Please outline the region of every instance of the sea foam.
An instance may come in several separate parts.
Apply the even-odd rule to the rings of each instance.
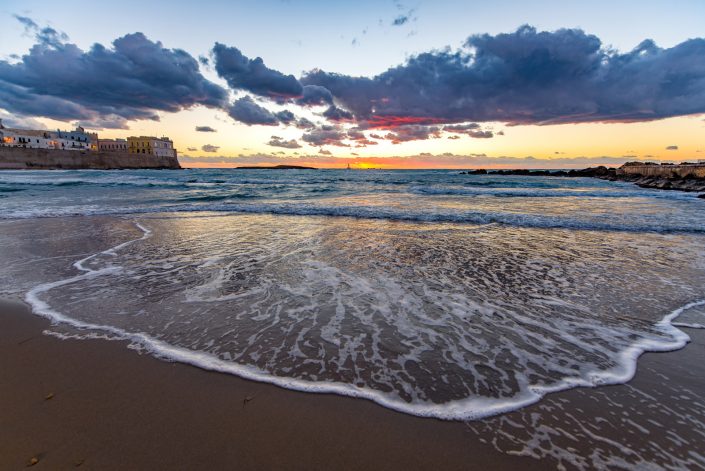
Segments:
[[[536,402],[547,394],[577,387],[591,387],[628,382],[635,373],[639,356],[645,351],[668,351],[682,348],[689,340],[688,335],[673,325],[674,320],[687,310],[705,305],[705,300],[694,301],[675,309],[651,326],[654,334],[639,338],[612,354],[612,366],[602,369],[590,369],[577,376],[557,378],[551,384],[519,380],[515,393],[508,397],[476,394],[464,398],[438,402],[418,399],[404,400],[398,396],[369,386],[329,380],[310,380],[273,373],[257,365],[234,362],[209,352],[176,345],[150,334],[108,324],[77,319],[54,307],[43,298],[54,290],[106,278],[117,278],[125,274],[126,268],[118,263],[124,252],[150,240],[155,235],[145,221],[135,223],[143,235],[77,261],[72,265],[79,273],[71,277],[38,285],[28,292],[25,298],[36,314],[46,317],[54,323],[78,329],[78,333],[64,335],[69,338],[107,334],[110,338],[126,340],[131,348],[150,353],[161,359],[185,363],[209,370],[232,374],[247,379],[269,383],[293,390],[336,394],[367,399],[394,410],[418,416],[452,420],[472,420],[512,411]],[[351,276],[330,265],[320,262],[309,262],[304,275],[314,277],[304,281],[319,287],[348,285],[350,292],[362,297],[373,296],[381,287],[365,279]],[[570,344],[588,351],[597,348],[602,354],[611,350],[591,344],[590,338],[580,338],[568,332],[515,311],[516,328],[536,338],[541,331],[560,337]],[[205,303],[223,300],[213,296],[230,276],[220,270],[215,278],[191,293],[191,302]],[[339,331],[345,315],[344,311],[335,313],[320,336],[324,341],[340,343]],[[468,306],[462,305],[463,298],[450,294],[439,304],[447,307],[445,315],[460,318],[467,315]],[[403,288],[390,279],[384,282],[384,295],[404,301]],[[429,317],[430,326],[420,331],[423,335],[440,335],[449,326],[439,319],[435,326]],[[386,312],[387,320],[402,329],[413,329],[405,319],[397,319],[400,313]],[[214,257],[199,264],[201,270],[218,268],[219,259]],[[612,335],[610,326],[591,325],[594,330],[608,338]],[[546,298],[546,305],[561,306],[562,300]],[[346,346],[349,355],[354,354],[355,348],[353,343]],[[254,260],[252,267],[259,266],[266,259]],[[474,310],[479,313],[484,307],[478,304]],[[436,296],[440,293],[427,292],[425,296]],[[371,298],[368,302],[377,303],[384,301]],[[292,350],[292,358],[297,358],[297,352]],[[482,315],[495,315],[489,311]],[[419,332],[406,332],[412,336]]]

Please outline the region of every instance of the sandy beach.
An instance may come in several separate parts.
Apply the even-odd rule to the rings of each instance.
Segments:
[[[0,317],[0,363],[3,373],[0,383],[0,469],[21,469],[36,459],[35,469],[526,469],[552,469],[560,463],[570,469],[590,467],[603,461],[581,462],[577,456],[610,459],[617,465],[636,458],[629,450],[640,453],[639,460],[660,459],[660,466],[700,468],[705,450],[703,413],[705,334],[689,328],[693,341],[679,352],[643,355],[636,378],[626,385],[593,389],[579,389],[553,395],[536,405],[500,417],[465,423],[419,418],[390,411],[367,401],[328,395],[300,393],[184,365],[162,361],[127,349],[125,342],[98,340],[62,340],[41,333],[51,326],[45,319],[31,315],[22,304],[3,302]],[[557,431],[548,450],[530,444],[549,429]],[[572,409],[569,416],[582,425],[584,436],[569,428],[564,414],[555,414],[555,408]],[[612,417],[609,424],[600,423],[599,417]],[[561,439],[574,443],[561,449]]]
[[[347,2],[102,2],[97,8],[38,0],[3,1],[0,13],[0,253],[0,470],[154,470],[705,471],[705,34],[705,1],[623,2]]]

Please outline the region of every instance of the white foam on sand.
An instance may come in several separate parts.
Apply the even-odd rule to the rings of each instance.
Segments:
[[[512,397],[502,398],[475,396],[440,404],[420,401],[408,402],[373,389],[339,382],[313,381],[277,376],[258,368],[223,360],[209,353],[175,346],[141,332],[131,332],[112,326],[86,322],[72,318],[56,310],[41,298],[42,294],[59,287],[93,278],[114,275],[121,271],[122,267],[112,264],[96,269],[90,268],[91,261],[99,257],[115,257],[120,250],[151,237],[152,231],[140,223],[135,224],[143,233],[141,237],[125,242],[77,261],[73,265],[80,273],[72,277],[39,285],[27,292],[25,299],[32,306],[33,312],[49,319],[54,323],[62,323],[78,329],[93,331],[88,336],[96,337],[95,331],[102,332],[110,337],[128,341],[131,348],[147,352],[161,359],[189,364],[208,370],[236,375],[245,379],[268,383],[289,389],[306,392],[329,393],[371,400],[385,407],[412,415],[450,420],[473,420],[512,411],[537,402],[547,394],[577,387],[593,387],[602,385],[626,383],[635,375],[638,357],[646,351],[672,351],[684,347],[690,339],[688,335],[674,326],[673,321],[686,310],[705,305],[705,300],[691,302],[671,312],[655,325],[655,329],[667,335],[667,340],[644,339],[637,341],[617,354],[614,359],[616,366],[607,370],[598,370],[587,373],[580,377],[565,378],[551,385],[519,384],[519,392]],[[75,334],[64,338],[76,338]]]

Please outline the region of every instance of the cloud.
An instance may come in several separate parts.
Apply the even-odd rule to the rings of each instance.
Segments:
[[[304,117],[301,117],[296,123],[296,127],[300,129],[304,129],[309,130],[314,128],[317,126],[313,122]]]
[[[330,107],[323,112],[323,116],[327,118],[328,120],[338,122],[349,121],[353,121],[353,117],[352,113],[337,107],[335,105],[331,105]]]
[[[271,97],[282,97],[297,98],[302,96],[303,87],[293,75],[285,75],[278,71],[268,68],[260,57],[250,59],[241,53],[239,49],[216,43],[212,50],[217,74],[226,81],[231,88],[238,90],[245,90],[257,95]]]
[[[259,105],[249,96],[245,96],[235,101],[235,102],[229,109],[228,114],[237,121],[250,125],[278,125],[279,121],[274,113]]]
[[[472,121],[476,122],[499,121],[514,125],[592,122],[622,122],[643,121],[705,112],[705,39],[692,39],[665,50],[646,40],[630,52],[622,53],[603,47],[600,39],[579,29],[562,29],[552,32],[540,32],[529,26],[523,26],[513,33],[470,36],[460,50],[452,51],[448,49],[419,54],[375,77],[357,77],[314,70],[304,75],[300,81],[305,85],[316,85],[329,89],[339,106],[351,112],[359,122],[368,122],[369,127],[385,126],[390,127],[406,124],[449,124]]]
[[[284,124],[288,124],[295,121],[296,117],[291,111],[287,110],[285,110],[275,113],[275,117],[282,123]]]
[[[45,126],[37,120],[32,118],[22,117],[6,112],[0,109],[0,119],[5,127],[13,128],[30,129],[43,129]]]
[[[393,20],[392,25],[395,26],[400,26],[405,24],[410,20],[409,16],[405,15],[401,15],[399,16]]]
[[[89,119],[83,119],[74,123],[75,126],[81,126],[88,129],[129,129],[127,122],[124,118],[114,115],[105,115],[101,116],[97,116]]]
[[[477,168],[495,168],[514,169],[521,168],[544,169],[573,168],[580,169],[597,165],[618,166],[635,158],[628,156],[624,157],[604,156],[565,158],[539,158],[531,156],[518,157],[514,156],[490,156],[483,154],[471,154],[459,155],[447,152],[442,154],[422,153],[406,156],[369,157],[351,155],[338,157],[324,149],[319,149],[318,153],[305,155],[243,154],[236,156],[212,156],[198,157],[181,155],[178,160],[185,164],[213,164],[225,166],[279,164],[305,165],[340,168],[349,163],[353,165],[361,163],[380,167],[403,168],[454,168],[458,169]]]
[[[318,105],[333,104],[333,97],[330,91],[324,87],[315,85],[308,85],[302,87],[302,97],[296,101],[298,104],[304,106]]]
[[[476,130],[480,129],[480,125],[477,123],[466,123],[468,124],[452,125],[444,126],[443,130],[448,132],[459,133],[466,133],[467,131]]]
[[[626,54],[604,46],[600,39],[577,28],[545,32],[525,25],[512,33],[473,35],[458,49],[440,49],[412,56],[404,63],[373,77],[348,76],[315,69],[298,78],[267,67],[261,58],[249,59],[237,48],[215,43],[210,64],[234,91],[244,91],[282,104],[325,108],[321,115],[328,123],[353,123],[358,130],[385,130],[383,138],[396,142],[439,137],[438,131],[489,139],[504,132],[457,127],[487,122],[502,122],[510,125],[597,122],[629,122],[705,113],[705,38],[690,39],[670,48],[660,48],[648,39]],[[272,112],[248,96],[229,104],[229,92],[200,74],[199,61],[181,49],[169,49],[137,32],[116,39],[109,48],[97,43],[85,51],[70,43],[64,34],[51,28],[42,28],[29,17],[15,17],[35,39],[34,47],[16,63],[0,59],[0,107],[20,117],[32,116],[100,124],[106,127],[126,128],[128,120],[143,119],[159,120],[159,112],[174,112],[200,105],[227,111],[233,119],[251,125],[292,125],[316,134],[313,123],[289,110]],[[415,20],[410,10],[404,17],[404,23]]]
[[[440,128],[433,126],[407,125],[393,129],[395,131],[388,133],[383,138],[390,141],[394,144],[416,140],[424,140],[432,138],[440,138]]]
[[[87,52],[68,42],[67,36],[50,28],[40,28],[29,18],[17,17],[29,33],[33,33],[37,42],[16,64],[0,60],[0,107],[18,115],[45,117],[61,120],[95,120],[103,116],[112,116],[116,119],[158,119],[157,111],[175,112],[198,105],[219,108],[226,104],[227,91],[204,78],[195,59],[183,50],[166,48],[159,42],[153,42],[141,33],[128,34],[113,41],[111,49],[96,43]]]
[[[463,134],[473,138],[490,138],[494,137],[494,133],[489,130],[481,130],[479,123],[466,123],[468,124],[452,125],[448,125],[443,127],[443,131],[459,134]]]
[[[674,151],[679,149],[680,148],[676,145],[670,145],[665,148],[665,149],[670,151]]]
[[[368,139],[362,131],[354,129],[347,131],[347,139],[355,142],[355,147],[359,148],[366,147],[370,145],[378,145],[378,142]]]
[[[284,140],[278,136],[271,136],[271,138],[267,145],[271,146],[292,149],[301,148],[302,146],[294,139],[288,140]]]
[[[331,126],[324,126],[324,127],[312,130],[302,136],[302,140],[310,144],[310,145],[318,147],[326,145],[330,145],[342,147],[349,147],[349,145],[343,142],[341,142],[347,138],[347,133],[343,130],[337,127]]]
[[[195,147],[187,147],[187,150],[193,152],[197,151],[199,149]]]
[[[215,145],[206,144],[201,147],[201,150],[205,152],[214,153],[218,151],[220,147],[221,146],[213,146]]]
[[[195,129],[198,132],[217,132],[217,130],[209,126],[196,126]]]

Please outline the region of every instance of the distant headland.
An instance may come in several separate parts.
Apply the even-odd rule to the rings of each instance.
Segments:
[[[314,167],[291,165],[276,165],[274,166],[239,166],[235,169],[257,169],[280,170],[295,170],[299,169],[308,170],[318,170]]]

